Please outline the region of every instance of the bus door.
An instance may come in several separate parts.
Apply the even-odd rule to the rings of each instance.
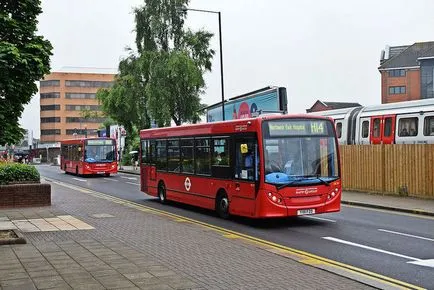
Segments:
[[[395,121],[396,115],[384,115],[382,116],[375,116],[371,117],[371,144],[394,144]]]
[[[141,163],[140,167],[141,179],[141,191],[148,193],[149,185],[149,181],[156,180],[156,166],[152,163],[154,154],[155,145],[155,141],[147,140],[141,140]]]
[[[248,135],[244,136],[234,136],[233,164],[234,168],[233,174],[234,186],[231,186],[229,190],[229,196],[232,196],[232,203],[231,207],[236,213],[245,214],[253,214],[255,209],[256,185],[259,179],[259,154],[257,138],[252,135]]]

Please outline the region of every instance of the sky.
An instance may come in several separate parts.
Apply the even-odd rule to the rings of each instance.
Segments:
[[[378,69],[381,51],[387,46],[408,45],[418,42],[434,40],[432,29],[434,25],[434,0],[385,0],[381,1],[367,0],[362,1],[336,0],[321,1],[307,0],[302,1],[280,0],[190,0],[189,8],[221,11],[224,73],[224,89],[226,99],[271,85],[287,87],[289,113],[303,113],[319,99],[323,101],[357,102],[363,105],[381,104],[381,84]],[[39,16],[38,33],[50,40],[54,48],[51,60],[52,72],[65,66],[107,68],[117,68],[120,59],[126,56],[125,47],[134,47],[134,20],[132,9],[143,4],[144,0],[42,0],[43,13]],[[210,46],[216,51],[211,72],[205,75],[206,89],[202,99],[205,104],[213,104],[221,101],[220,68],[217,15],[194,12],[188,12],[186,26],[194,30],[205,29],[215,34]],[[26,107],[20,122],[23,128],[33,130],[34,137],[39,139],[39,93]]]

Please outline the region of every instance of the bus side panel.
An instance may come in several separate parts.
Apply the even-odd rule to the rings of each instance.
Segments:
[[[166,193],[167,199],[201,207],[209,209],[215,209],[215,190],[213,190],[214,183],[209,180],[209,178],[197,176],[159,173],[160,179],[164,181],[166,186]]]

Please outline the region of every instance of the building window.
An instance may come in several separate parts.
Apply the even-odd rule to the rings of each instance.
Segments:
[[[420,68],[421,76],[421,97],[422,99],[429,98],[434,98],[434,60],[424,60],[421,64],[421,70]]]
[[[46,130],[41,130],[41,135],[59,135],[61,134],[61,130],[59,129],[48,129]]]
[[[73,117],[66,117],[66,123],[102,123],[107,119],[103,118],[91,118]]]
[[[114,82],[110,81],[91,81],[71,80],[66,80],[65,82],[65,86],[68,87],[80,87],[99,88],[108,88],[112,86]]]
[[[66,93],[65,96],[66,99],[94,99],[96,98],[96,94],[94,93]]]
[[[362,126],[362,138],[368,138],[369,134],[369,121],[363,121]]]
[[[403,77],[407,74],[406,73],[405,69],[397,69],[393,70],[389,70],[388,73],[389,77]]]
[[[394,87],[389,87],[389,93],[390,95],[395,94],[405,94],[406,92],[406,87],[404,86],[392,86]]]
[[[411,118],[402,118],[399,120],[398,131],[399,132],[398,136],[400,137],[417,136],[418,132],[418,119],[417,117],[413,117]]]
[[[424,124],[424,135],[427,136],[434,136],[434,116],[428,116],[430,117],[425,117]]]
[[[60,86],[60,80],[47,80],[45,81],[40,81],[40,86],[42,87],[59,86]]]
[[[60,123],[60,117],[41,117],[41,123]]]
[[[65,105],[66,112],[67,111],[78,111],[87,110],[96,111],[100,111],[100,106],[98,105]]]
[[[60,110],[60,105],[56,104],[57,105],[41,105],[40,107],[42,112],[43,111],[59,110]]]
[[[60,98],[60,93],[58,92],[52,92],[50,93],[41,93],[40,96],[41,99],[47,99],[56,98]]]
[[[94,134],[95,130],[93,129],[66,129],[66,135],[73,135],[75,134],[80,135],[90,135]]]

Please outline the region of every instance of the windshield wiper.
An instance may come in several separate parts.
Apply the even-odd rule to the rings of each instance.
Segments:
[[[290,181],[290,182],[277,186],[276,184],[276,188],[279,190],[285,187],[290,186],[290,185],[295,183],[296,182],[303,180],[302,178],[297,178],[293,180]]]
[[[308,178],[312,178],[313,177],[320,181],[321,183],[327,186],[330,186],[330,182],[325,180],[322,178],[321,177],[321,176],[317,174],[318,175],[308,175],[304,177]]]

